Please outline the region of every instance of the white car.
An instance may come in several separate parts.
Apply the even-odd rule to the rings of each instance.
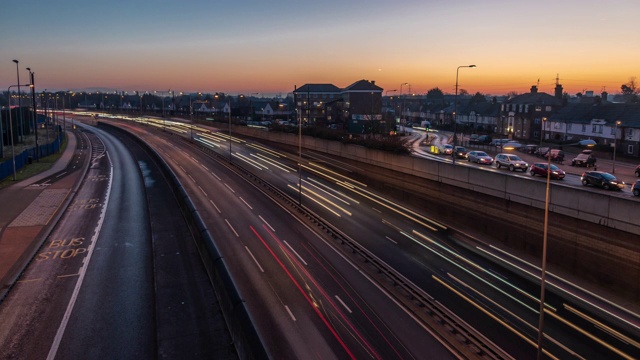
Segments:
[[[475,150],[467,153],[467,160],[470,162],[474,162],[480,164],[492,164],[493,162],[493,158],[483,151],[479,151]]]
[[[439,148],[439,152],[440,154],[451,155],[453,151],[453,146],[449,144],[441,144]]]

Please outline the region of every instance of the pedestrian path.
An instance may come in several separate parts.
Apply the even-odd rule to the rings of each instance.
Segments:
[[[77,139],[75,133],[67,131],[68,139],[67,147],[58,160],[49,170],[0,190],[0,244],[0,300],[4,297],[6,293],[16,280],[23,269],[35,253],[53,225],[52,220],[71,192],[82,172],[74,172],[62,181],[58,181],[48,186],[32,186],[37,182],[66,168],[74,156],[77,145]]]

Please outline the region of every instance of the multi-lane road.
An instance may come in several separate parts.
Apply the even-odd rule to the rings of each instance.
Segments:
[[[119,126],[139,136],[165,159],[183,184],[221,250],[267,350],[272,357],[301,358],[445,358],[480,353],[490,357],[535,358],[538,311],[538,267],[490,246],[455,240],[449,236],[448,226],[421,215],[419,209],[413,209],[382,195],[350,177],[350,166],[320,158],[299,158],[229,134],[173,122],[149,120],[118,122]],[[143,304],[154,303],[157,290],[145,288],[155,282],[149,269],[157,262],[151,256],[149,228],[122,227],[115,224],[147,224],[146,215],[141,181],[126,177],[144,172],[144,168],[120,161],[111,174],[123,179],[121,185],[103,186],[91,199],[106,199],[126,208],[132,200],[135,207],[110,216],[83,217],[88,233],[101,225],[106,249],[123,248],[121,252],[97,260],[100,253],[88,247],[96,241],[65,244],[69,248],[87,249],[77,257],[83,262],[98,265],[74,267],[102,269],[103,275],[74,275],[57,306],[52,319],[45,328],[61,328],[60,313],[70,312],[65,328],[85,334],[78,339],[99,347],[88,339],[100,327],[116,328],[133,319],[152,316]],[[637,335],[640,330],[638,316],[596,297],[561,279],[552,277],[553,290],[546,301],[545,352],[549,358],[632,358],[640,356]],[[40,289],[19,296],[22,283],[0,307],[0,315],[11,313],[20,302],[41,297]],[[95,302],[115,304],[136,296],[121,316],[108,306],[97,315]],[[137,349],[124,347],[125,352],[150,351],[156,337],[143,335]],[[12,338],[16,349],[29,345],[30,338],[10,329],[15,336],[0,337],[3,343]],[[83,348],[61,334],[56,349]],[[107,142],[104,161],[121,152],[121,145]],[[80,233],[79,216],[62,220],[60,228],[67,226]],[[111,301],[113,283],[128,291]],[[91,239],[90,234],[62,234],[58,238]],[[273,189],[295,204],[273,200]],[[131,257],[133,251],[139,264],[126,264],[117,259]],[[300,214],[300,206],[323,227]],[[24,275],[37,271],[40,262],[34,262]],[[78,317],[90,319],[93,327],[75,321]],[[127,342],[115,334],[110,343]],[[141,243],[122,241],[132,235]],[[41,347],[53,349],[45,340]],[[140,319],[141,327],[151,325]],[[127,290],[141,284],[133,293]],[[93,307],[85,304],[93,298]]]

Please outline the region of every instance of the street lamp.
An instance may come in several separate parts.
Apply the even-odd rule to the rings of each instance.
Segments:
[[[9,123],[10,127],[9,130],[9,134],[11,146],[12,159],[13,171],[13,181],[16,181],[16,171],[15,156],[13,136],[12,119],[12,113],[10,103],[9,104]],[[18,87],[21,85],[10,85],[8,88],[7,93],[10,94],[10,89],[13,87]]]
[[[19,75],[19,61],[14,59],[13,62],[16,63],[17,80],[18,94],[18,110],[19,114],[18,125],[18,134],[20,143],[23,143],[22,128],[21,123],[22,125],[22,116],[21,97],[21,93]]]
[[[457,144],[456,130],[457,124],[457,105],[458,87],[459,69],[462,68],[474,68],[477,66],[475,65],[468,65],[464,66],[458,66],[456,72],[455,94],[454,101],[454,122],[453,133],[454,149]],[[453,165],[455,165],[455,162],[456,158],[457,157],[453,156]]]
[[[615,174],[615,164],[616,160],[617,144],[617,134],[618,126],[621,125],[621,121],[616,121],[615,124],[614,138],[613,149],[613,153],[612,172],[610,173]]]
[[[537,359],[543,359],[543,344],[544,334],[543,330],[544,324],[545,298],[546,276],[546,264],[548,235],[548,219],[550,196],[551,161],[551,156],[547,156],[547,173],[545,197],[544,219],[543,226],[543,244],[541,270],[541,287],[539,303],[539,319],[538,330]],[[586,139],[573,144],[568,144],[567,146],[577,145],[591,147],[595,146],[596,142],[590,139]]]
[[[546,117],[542,117],[541,132],[540,139],[540,143],[539,147],[542,147],[543,140],[545,127],[545,123],[546,123],[547,119]]]
[[[36,161],[39,161],[40,155],[39,143],[38,138],[37,113],[36,102],[35,87],[34,78],[34,74],[29,67],[25,68],[29,71],[32,100],[33,112],[33,122],[35,137],[35,143],[36,149],[35,153]]]
[[[404,106],[404,100],[402,97],[402,90],[403,86],[407,86],[410,84],[406,82],[400,84],[400,90],[399,97],[401,102],[400,107],[400,123],[402,123],[403,114]]]

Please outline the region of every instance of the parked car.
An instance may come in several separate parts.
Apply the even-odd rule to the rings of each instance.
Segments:
[[[640,177],[640,165],[638,165],[635,170],[635,175],[638,177]]]
[[[467,157],[467,151],[465,147],[460,146],[456,146],[453,150],[453,151],[452,155],[457,158],[466,159]]]
[[[509,139],[493,139],[490,144],[490,145],[498,147],[501,147],[502,145],[503,144],[510,141]]]
[[[596,160],[595,156],[592,154],[592,150],[584,150],[574,158],[571,162],[571,166],[591,167],[595,167]]]
[[[531,176],[539,175],[547,178],[548,172],[548,167],[550,170],[550,178],[562,180],[565,176],[565,172],[553,164],[549,167],[547,163],[533,163],[530,168],[530,172]]]
[[[439,152],[442,154],[451,155],[453,151],[453,146],[449,144],[442,144],[439,148]]]
[[[541,156],[546,159],[550,157],[552,162],[553,161],[562,164],[564,160],[565,155],[563,150],[557,149],[547,148],[546,152]]]
[[[493,162],[493,158],[483,151],[475,151],[475,150],[467,153],[467,160],[470,162],[474,162],[480,164],[492,164]]]
[[[536,145],[524,145],[518,149],[518,151],[529,154],[535,154],[538,148],[538,146]]]
[[[613,175],[612,174],[600,171],[585,171],[581,177],[581,181],[584,186],[591,185],[595,186],[600,187],[606,190],[612,189],[621,190],[625,187],[625,183]]]
[[[492,138],[488,135],[481,135],[476,138],[471,138],[469,142],[471,144],[489,144],[492,142]]]
[[[632,185],[631,190],[634,196],[640,196],[640,180],[636,180],[636,182]]]
[[[517,155],[501,153],[495,156],[495,164],[496,168],[505,167],[511,171],[515,171],[517,169],[523,172],[527,171],[529,165],[519,157]]]

